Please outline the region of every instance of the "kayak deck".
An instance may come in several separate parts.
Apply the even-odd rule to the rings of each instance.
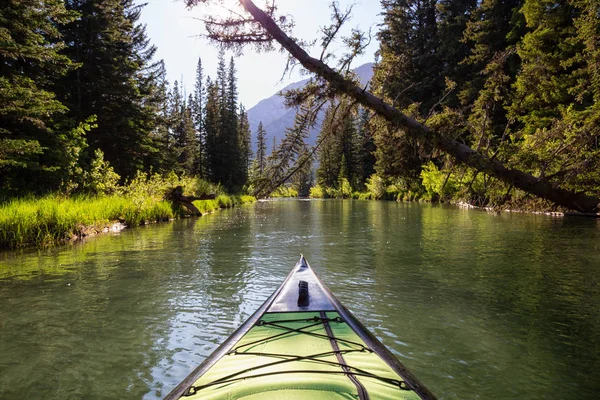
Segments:
[[[381,358],[370,349],[337,312],[314,311],[310,312],[267,312],[236,344],[233,348],[192,385],[187,394],[195,394],[204,399],[313,399],[318,396],[334,399],[345,399],[358,398],[361,390],[369,397],[380,399],[415,399],[419,398]]]
[[[262,400],[281,399],[312,400],[316,398],[341,399],[418,399],[435,400],[435,396],[413,376],[395,356],[360,323],[335,297],[316,275],[302,255],[282,285],[242,325],[167,396],[165,400],[173,400],[185,397],[207,399],[231,399]]]

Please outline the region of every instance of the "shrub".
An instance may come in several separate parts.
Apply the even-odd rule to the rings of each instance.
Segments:
[[[350,198],[352,193],[352,189],[348,179],[342,177],[339,181],[339,188],[336,190],[335,195],[336,198]]]
[[[281,186],[269,195],[271,196],[269,197],[277,198],[294,197],[298,197],[298,190],[292,187],[288,186]]]
[[[368,191],[373,199],[381,199],[385,196],[386,192],[386,187],[383,178],[373,173],[368,179],[366,185]]]
[[[433,162],[429,162],[428,164],[424,165],[420,175],[422,180],[422,184],[432,200],[438,197],[443,198],[448,198],[454,196],[458,190],[457,184],[454,178],[447,173],[440,171]]]
[[[84,174],[83,189],[90,193],[100,195],[106,195],[116,193],[119,187],[118,184],[120,177],[114,170],[112,166],[110,166],[109,162],[104,160],[104,153],[99,148],[94,153],[94,157],[91,162],[90,170]]]
[[[314,198],[326,198],[327,194],[325,188],[319,185],[318,185],[311,187],[309,197]]]

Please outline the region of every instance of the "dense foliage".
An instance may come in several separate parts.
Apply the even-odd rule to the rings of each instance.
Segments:
[[[134,179],[140,173],[175,173],[179,176],[199,176],[222,185],[229,191],[240,191],[248,179],[250,160],[250,132],[246,112],[238,102],[235,65],[232,58],[227,67],[222,52],[220,55],[216,80],[206,79],[199,59],[194,93],[185,99],[179,82],[168,84],[163,62],[154,60],[156,48],[150,44],[143,26],[138,23],[143,5],[131,0],[74,0],[64,1],[46,0],[39,2],[9,0],[0,10],[0,169],[0,200],[23,196],[60,192],[68,194],[110,194],[114,187]]]
[[[163,62],[154,60],[155,50],[138,21],[142,7],[131,0],[7,1],[0,11],[0,187],[0,199],[52,192],[109,194],[141,172],[201,177],[232,191],[248,190],[265,197],[284,184],[279,193],[308,194],[314,182],[313,195],[348,197],[452,199],[490,206],[509,202],[520,207],[529,201],[528,195],[471,167],[459,165],[431,142],[397,129],[391,122],[369,112],[327,85],[326,80],[315,79],[306,89],[289,94],[287,101],[298,109],[296,121],[270,155],[266,155],[266,133],[261,123],[257,133],[257,155],[253,158],[249,124],[245,108],[239,104],[235,63],[221,51],[215,78],[207,77],[199,59],[194,90],[186,99],[181,83],[168,84]],[[377,36],[380,46],[371,90],[384,101],[449,138],[465,144],[477,152],[570,191],[600,196],[600,49],[600,22],[596,0],[381,0],[383,22]],[[364,50],[365,35],[355,30],[343,41],[349,53],[335,55],[327,48],[349,15],[333,4],[332,25],[323,29],[323,57],[338,60],[340,71],[346,75],[352,58]],[[217,30],[237,26],[233,19],[220,25],[212,19],[213,38],[235,47],[252,40],[242,35],[237,42]],[[306,145],[307,131],[323,115],[317,147]]]
[[[600,71],[599,66],[600,21],[597,2],[588,0],[557,1],[521,0],[431,0],[382,0],[384,22],[378,36],[380,43],[379,60],[371,87],[377,95],[414,118],[490,157],[501,160],[505,165],[548,179],[557,186],[598,196],[600,192],[600,107]],[[375,171],[385,186],[400,188],[400,192],[420,193],[426,197],[468,201],[480,205],[498,205],[508,202],[520,207],[528,202],[527,195],[495,179],[463,166],[459,166],[425,142],[418,142],[401,131],[391,129],[386,121],[375,116],[362,125],[372,133],[371,155],[375,157]],[[329,135],[329,118],[323,125],[324,146],[320,151],[320,167],[317,177],[323,193],[342,193],[340,174],[347,179],[354,191],[366,190],[364,174],[361,182],[353,177],[354,171],[371,169],[373,159],[354,156],[360,147],[355,144],[351,153],[347,152],[348,135],[346,126],[353,124],[361,111],[356,107],[345,119],[344,128],[336,129],[337,135]]]
[[[62,177],[72,166],[72,159],[77,158],[84,129],[65,123],[67,108],[58,100],[54,89],[57,79],[77,66],[64,53],[65,44],[61,39],[59,28],[75,19],[76,15],[68,11],[61,0],[54,0],[41,2],[35,1],[7,0],[0,9],[0,190],[16,193],[33,190],[43,184],[58,185]]]

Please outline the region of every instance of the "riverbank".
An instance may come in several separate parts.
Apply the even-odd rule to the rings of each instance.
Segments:
[[[433,196],[426,192],[398,191],[388,191],[381,197],[377,197],[370,192],[355,192],[351,193],[347,196],[341,196],[333,189],[326,189],[316,186],[318,191],[311,191],[310,198],[337,199],[372,200],[386,201],[407,202],[435,203],[448,204],[462,208],[474,209],[481,210],[497,214],[501,212],[539,214],[547,215],[557,217],[572,216],[596,218],[600,218],[600,214],[588,213],[583,213],[575,211],[570,211],[562,207],[558,207],[545,200],[536,198],[527,198],[524,196],[517,201],[509,201],[501,205],[478,205],[464,200],[456,199],[442,199],[438,196]]]
[[[488,197],[463,194],[453,190],[451,195],[443,191],[441,183],[436,191],[429,186],[414,190],[403,189],[400,185],[390,184],[385,184],[381,178],[374,176],[366,185],[368,190],[360,192],[347,189],[325,187],[318,185],[312,187],[310,191],[310,198],[354,199],[363,200],[382,200],[404,202],[421,202],[449,204],[463,208],[479,209],[494,213],[507,212],[542,214],[554,216],[574,215],[599,218],[600,214],[587,213],[581,213],[558,206],[546,200],[532,196],[522,191],[512,190],[511,196],[496,195]]]
[[[0,249],[11,249],[28,246],[41,246],[55,244],[112,231],[117,231],[125,228],[174,219],[184,216],[184,211],[157,196],[147,196],[114,194],[105,196],[81,196],[68,198],[54,194],[43,198],[15,199],[0,206]],[[255,201],[251,196],[233,196],[224,194],[210,200],[198,200],[192,203],[204,214],[217,210]]]

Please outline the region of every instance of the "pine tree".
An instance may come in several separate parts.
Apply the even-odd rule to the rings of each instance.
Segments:
[[[376,93],[400,109],[405,109],[407,113],[413,117],[423,119],[433,111],[436,104],[443,98],[445,87],[445,78],[442,72],[446,68],[440,53],[440,40],[444,40],[439,35],[436,14],[436,0],[382,0],[384,23],[379,33],[381,61],[376,68],[373,83]],[[378,174],[383,177],[400,177],[410,185],[420,185],[420,173],[423,160],[419,143],[402,132],[392,129],[386,124],[379,124],[374,136],[377,149],[376,153]]]
[[[191,176],[197,175],[198,167],[198,157],[200,152],[197,132],[194,125],[192,109],[189,104],[194,101],[192,95],[189,95],[188,103],[183,105],[182,114],[182,118],[179,131],[180,133],[179,141],[180,153],[178,161],[181,169],[186,175]]]
[[[574,65],[580,65],[580,67],[573,72],[578,82],[571,92],[576,93],[576,98],[582,105],[590,107],[600,104],[600,45],[600,18],[598,18],[598,6],[597,2],[589,0],[575,0],[573,3],[577,10],[577,15],[574,20],[577,36],[576,40],[580,43],[579,51],[575,55],[570,61]]]
[[[438,72],[440,81],[448,79],[456,84],[460,87],[464,82],[468,80],[472,73],[472,66],[461,62],[470,54],[470,46],[464,42],[464,32],[469,21],[471,14],[478,4],[478,0],[439,0],[437,4],[437,20],[439,40],[438,53],[442,69]],[[452,107],[458,107],[459,103],[456,91],[449,92],[447,87],[446,92],[440,100],[440,105],[444,105]]]
[[[196,72],[196,77],[193,98],[192,114],[197,135],[199,149],[198,150],[196,171],[200,177],[206,177],[206,151],[205,147],[206,139],[206,134],[204,128],[204,109],[203,107],[205,99],[205,88],[202,83],[204,79],[201,59],[199,57]]]
[[[204,123],[205,139],[205,149],[206,161],[205,165],[207,178],[213,182],[219,182],[220,177],[219,173],[220,163],[220,152],[222,148],[219,142],[220,138],[219,130],[220,128],[220,112],[219,89],[217,82],[212,82],[211,77],[207,77],[206,84],[206,89],[207,97],[205,105]]]
[[[146,170],[158,150],[152,134],[156,124],[156,105],[149,102],[158,83],[156,77],[160,64],[152,61],[156,48],[149,44],[144,27],[138,24],[143,5],[136,5],[134,0],[70,0],[66,2],[68,9],[80,12],[80,18],[60,29],[68,45],[64,53],[82,66],[70,74],[61,82],[60,97],[70,109],[70,115],[77,121],[96,114],[98,127],[87,134],[90,154],[100,147],[109,162],[122,177],[131,177],[139,170]]]
[[[523,40],[518,46],[518,53],[522,61],[522,66],[515,85],[517,101],[513,106],[513,113],[519,116],[520,121],[524,124],[524,133],[528,135],[533,134],[537,131],[549,127],[555,119],[560,116],[560,111],[557,106],[569,102],[574,98],[569,93],[569,88],[575,85],[572,73],[573,66],[566,66],[565,62],[573,57],[578,50],[577,43],[573,40],[576,35],[576,29],[573,22],[573,16],[576,11],[568,2],[558,2],[548,0],[538,1],[526,0],[522,8],[527,25],[532,30],[524,36]]]
[[[235,65],[232,57],[228,68],[226,68],[223,51],[220,51],[217,72],[217,78],[214,84],[214,93],[210,94],[212,104],[218,111],[217,127],[212,133],[214,142],[211,146],[209,158],[211,159],[211,176],[214,181],[222,184],[230,191],[239,190],[244,183],[243,168],[240,162],[240,148],[238,128],[237,99],[238,94],[235,73]],[[209,128],[205,127],[208,141]]]
[[[203,71],[201,59],[199,57],[196,72],[196,77],[193,96],[194,102],[193,114],[195,127],[200,133],[203,129],[203,114],[204,116],[203,106],[205,99],[205,94]]]
[[[275,136],[274,135],[272,139],[271,152],[269,157],[273,157],[274,159],[276,151],[277,147],[277,137]],[[269,162],[267,159],[267,164],[269,164]]]
[[[337,187],[337,179],[339,175],[341,163],[341,155],[338,150],[339,149],[336,131],[335,108],[330,106],[326,110],[318,140],[319,145],[318,152],[318,161],[319,165],[316,174],[318,184],[325,187],[332,188]]]
[[[370,116],[367,110],[360,108],[357,126],[357,135],[358,161],[359,166],[357,188],[361,191],[369,177],[375,173],[375,162],[376,162],[374,154],[376,149],[373,136],[372,130],[369,122]]]
[[[237,82],[235,65],[233,57],[231,57],[227,72],[227,76],[226,87],[227,95],[225,103],[225,130],[227,137],[227,166],[226,177],[227,186],[230,190],[235,191],[240,190],[242,186],[246,183],[247,174],[244,160],[245,156],[243,153],[243,143],[239,140],[242,139],[240,132],[239,133],[238,99]]]
[[[382,96],[388,99],[395,105],[401,108],[407,107],[413,103],[418,103],[421,114],[426,114],[441,96],[444,88],[443,77],[440,73],[442,66],[438,51],[439,43],[435,0],[382,0],[381,4],[383,9],[384,23],[379,33],[381,61],[376,69],[373,87],[379,88]]]
[[[180,174],[184,172],[180,167],[179,162],[181,153],[182,135],[183,107],[183,100],[181,90],[179,86],[179,81],[174,81],[172,89],[169,94],[168,101],[168,112],[167,116],[168,126],[167,149],[168,154],[166,159],[169,163],[168,170]]]
[[[359,168],[358,152],[359,154],[357,135],[354,116],[353,114],[354,110],[346,110],[346,108],[350,106],[346,105],[341,108],[341,112],[345,114],[342,121],[340,121],[341,131],[339,134],[339,151],[342,155],[342,159],[340,163],[340,169],[344,170],[343,178],[347,179],[348,183],[353,187],[357,186],[360,167]]]
[[[463,34],[463,42],[470,47],[469,53],[459,62],[475,65],[476,69],[469,78],[476,78],[477,72],[483,70],[488,62],[499,52],[506,50],[510,45],[514,45],[520,38],[520,33],[518,27],[520,15],[520,10],[524,0],[483,0],[473,12],[467,24]]]
[[[0,113],[0,190],[10,195],[21,194],[32,191],[56,190],[78,161],[79,153],[85,146],[84,136],[87,125],[79,125],[84,119],[71,121],[64,117],[66,108],[54,94],[54,84],[56,79],[74,68],[70,59],[62,53],[65,45],[60,36],[59,27],[74,20],[76,15],[66,10],[62,1],[52,0],[41,2],[26,0],[22,1],[8,0],[0,8]]]
[[[218,113],[218,119],[216,131],[212,170],[213,179],[216,183],[220,183],[229,187],[227,181],[228,175],[227,171],[230,166],[227,159],[230,145],[230,135],[228,131],[227,88],[227,81],[226,66],[224,58],[224,52],[222,49],[218,56],[217,77],[214,84],[217,97],[212,99],[216,102]]]
[[[515,83],[515,101],[509,106],[509,115],[520,123],[519,129],[513,138],[520,143],[517,158],[521,167],[539,176],[553,178],[564,186],[579,190],[595,190],[600,187],[600,177],[597,171],[600,166],[598,139],[600,133],[597,122],[600,115],[595,99],[599,96],[598,85],[589,84],[598,80],[597,69],[598,51],[594,41],[598,41],[600,24],[594,16],[594,7],[587,2],[558,2],[525,0],[522,10],[529,31],[517,47],[517,53],[523,62]]]
[[[314,185],[313,172],[313,161],[311,157],[309,160],[303,163],[295,174],[293,174],[290,180],[294,189],[297,190],[299,197],[309,197],[311,187]],[[301,154],[303,154],[305,158],[308,157],[309,148],[305,148],[307,149],[303,149]],[[299,160],[300,163],[305,160]]]
[[[582,0],[572,2],[578,11],[574,21],[577,33],[577,40],[580,44],[579,51],[567,62],[580,67],[572,71],[577,84],[569,91],[575,98],[576,107],[569,107],[563,118],[567,127],[577,126],[567,135],[576,137],[575,145],[577,149],[576,156],[570,166],[562,168],[560,172],[561,185],[568,182],[570,188],[579,191],[585,191],[593,195],[600,192],[600,123],[600,60],[600,18],[598,18],[598,5],[596,1]]]
[[[352,186],[358,186],[362,168],[359,157],[360,152],[358,134],[353,114],[355,110],[346,100],[341,100],[339,104],[330,106],[326,111],[323,125],[319,137],[319,167],[317,171],[317,179],[320,185],[332,188],[338,188],[341,179],[345,179]]]
[[[266,132],[261,121],[258,126],[257,131],[257,150],[256,157],[258,168],[258,172],[261,177],[264,173],[266,165],[267,154],[266,136]]]
[[[166,173],[173,170],[176,160],[170,140],[170,128],[171,124],[170,115],[170,99],[169,84],[166,75],[166,70],[163,62],[161,60],[157,73],[157,83],[155,92],[153,94],[154,99],[150,102],[156,105],[156,125],[153,134],[153,139],[157,146],[157,153],[151,158],[150,167],[153,171],[160,173]]]
[[[243,105],[240,105],[238,132],[238,142],[240,145],[240,152],[241,180],[244,185],[248,181],[252,158],[251,137],[251,132],[247,114]]]
[[[485,86],[491,75],[504,74],[508,79],[504,79],[503,85],[507,88],[502,88],[497,85],[491,91],[502,91],[506,92],[510,85],[510,80],[514,78],[520,65],[516,57],[511,57],[513,48],[524,33],[519,27],[521,15],[519,12],[524,0],[483,0],[471,15],[463,34],[463,42],[470,48],[469,52],[460,63],[471,66],[465,83],[461,88],[460,98],[463,105],[472,104]],[[503,108],[501,102],[498,107],[494,107],[495,111],[501,114],[498,118],[503,119]],[[494,81],[499,82],[499,78]]]

